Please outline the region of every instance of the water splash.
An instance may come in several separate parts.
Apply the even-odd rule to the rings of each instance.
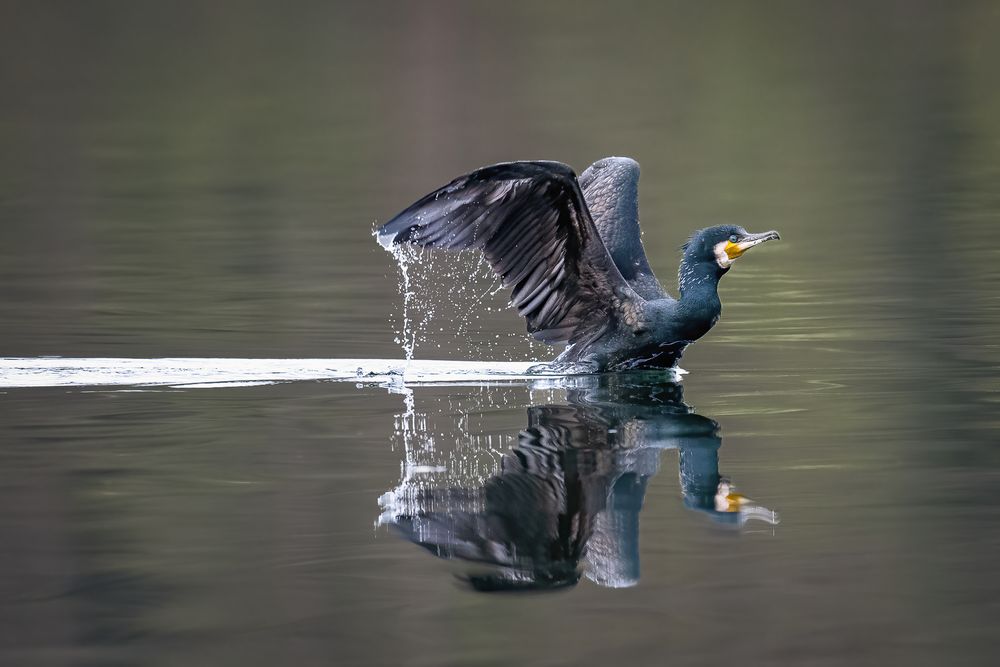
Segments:
[[[395,342],[401,345],[404,353],[404,359],[408,362],[413,360],[417,342],[417,328],[413,325],[411,313],[416,296],[411,285],[410,274],[410,265],[419,260],[420,249],[415,246],[401,245],[392,245],[386,248],[393,256],[396,261],[400,276],[399,283],[399,290],[403,296],[402,306],[401,321],[396,332]]]
[[[516,439],[516,434],[491,426],[485,416],[512,402],[522,399],[525,388],[481,388],[457,399],[453,396],[429,397],[417,408],[412,390],[402,385],[389,391],[403,395],[403,411],[395,416],[391,443],[394,451],[402,450],[399,483],[378,497],[379,514],[374,523],[376,527],[393,525],[400,516],[416,516],[412,527],[419,539],[425,539],[433,529],[433,521],[425,520],[424,516],[436,512],[482,512],[486,506],[482,488],[487,480],[499,472],[503,455]]]
[[[402,297],[400,305],[392,314],[391,319],[396,341],[408,362],[416,358],[418,348],[432,348],[434,357],[487,359],[492,358],[534,360],[555,357],[555,350],[528,337],[523,330],[523,324],[510,306],[504,285],[479,251],[438,252],[406,244],[394,245],[391,238],[379,237],[374,234],[383,248],[392,255],[397,267],[399,291]]]

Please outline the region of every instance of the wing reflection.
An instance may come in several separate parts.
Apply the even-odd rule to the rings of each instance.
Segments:
[[[406,453],[401,483],[379,499],[382,512],[379,521],[439,557],[464,563],[462,577],[479,591],[549,589],[575,585],[582,574],[602,587],[631,587],[639,581],[639,516],[649,479],[658,473],[663,449],[677,449],[683,502],[687,508],[701,512],[718,523],[739,527],[752,518],[776,524],[778,515],[737,493],[731,481],[720,475],[718,453],[722,441],[716,421],[697,414],[683,400],[682,387],[655,374],[616,374],[578,378],[579,385],[566,391],[568,404],[542,404],[528,408],[528,424],[508,451],[483,459],[482,452],[497,453],[488,446],[443,460],[431,439],[418,445],[419,420],[411,414],[402,416]]]

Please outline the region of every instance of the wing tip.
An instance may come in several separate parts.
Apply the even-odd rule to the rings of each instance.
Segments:
[[[393,246],[398,244],[397,239],[399,235],[399,230],[391,227],[396,220],[394,219],[375,229],[374,235],[379,245],[389,252],[393,252]]]
[[[382,233],[382,229],[375,233],[376,239],[380,246],[387,251],[392,252],[395,245],[395,235]]]
[[[409,218],[409,208],[376,229],[375,234],[377,242],[387,251],[392,252],[393,247],[402,244],[409,240],[413,230],[416,226]]]

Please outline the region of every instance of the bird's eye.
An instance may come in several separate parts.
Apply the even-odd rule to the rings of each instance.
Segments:
[[[733,234],[729,236],[729,241],[733,243],[737,242],[739,237],[735,234]]]

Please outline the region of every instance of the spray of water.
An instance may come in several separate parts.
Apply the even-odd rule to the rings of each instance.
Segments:
[[[500,280],[479,252],[435,252],[408,245],[394,245],[383,241],[382,245],[393,257],[396,263],[401,304],[391,317],[395,338],[408,362],[416,358],[417,348],[429,348],[431,358],[501,359],[507,361],[544,359],[553,356],[553,351],[542,344],[532,341],[525,335],[523,324],[509,306],[507,295]]]

